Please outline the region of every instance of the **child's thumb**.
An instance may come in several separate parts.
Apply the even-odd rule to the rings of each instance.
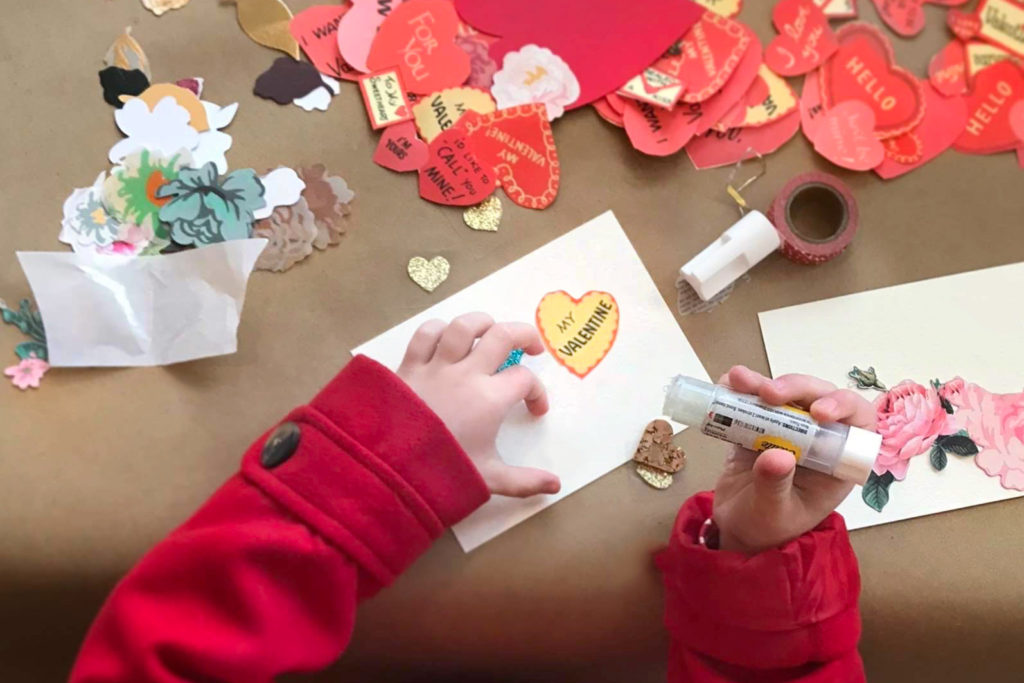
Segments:
[[[485,467],[481,467],[480,472],[491,493],[501,495],[515,497],[527,497],[543,493],[550,494],[556,493],[560,490],[561,484],[559,478],[553,473],[537,468],[511,466],[495,460]]]
[[[754,489],[760,499],[779,500],[786,498],[790,493],[796,465],[796,460],[791,452],[780,449],[769,449],[758,455],[752,468]]]

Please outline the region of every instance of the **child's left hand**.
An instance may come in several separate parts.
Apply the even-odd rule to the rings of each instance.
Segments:
[[[541,493],[558,493],[560,482],[557,476],[544,470],[506,465],[498,456],[495,445],[498,429],[511,408],[522,400],[533,415],[542,415],[548,411],[547,395],[539,379],[527,367],[515,366],[495,374],[512,350],[521,348],[530,355],[543,354],[544,348],[536,328],[526,323],[497,323],[485,313],[469,313],[455,318],[449,325],[437,319],[426,322],[414,334],[397,374],[438,416],[453,434],[475,465],[492,493],[507,496],[526,497]]]

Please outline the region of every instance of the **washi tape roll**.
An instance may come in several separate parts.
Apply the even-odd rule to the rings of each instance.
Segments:
[[[809,172],[795,177],[787,183],[772,203],[767,215],[778,231],[781,238],[781,250],[784,256],[795,262],[805,264],[819,264],[834,259],[850,245],[859,226],[859,217],[857,204],[849,188],[835,176],[821,172]]]

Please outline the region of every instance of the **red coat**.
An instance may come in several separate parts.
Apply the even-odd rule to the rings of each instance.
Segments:
[[[246,452],[241,467],[190,520],[150,551],[114,590],[89,631],[71,675],[73,683],[122,683],[208,681],[269,682],[282,673],[320,670],[342,655],[352,634],[357,604],[391,583],[439,534],[489,499],[483,480],[444,425],[396,376],[361,356],[348,365],[308,406],[298,408],[285,419],[299,426],[300,440],[292,456],[272,469],[260,464],[266,434]],[[856,646],[859,635],[857,564],[841,518],[834,514],[816,530],[782,548],[750,558],[704,548],[696,543],[697,530],[710,513],[711,497],[707,492],[688,500],[681,510],[668,548],[658,558],[666,583],[666,623],[672,635],[669,681],[858,681],[864,678]]]

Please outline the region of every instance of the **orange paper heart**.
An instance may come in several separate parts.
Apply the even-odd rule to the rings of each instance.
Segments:
[[[584,378],[607,356],[617,336],[619,321],[619,308],[615,299],[610,293],[602,291],[590,291],[577,300],[564,291],[559,290],[546,294],[539,303],[536,312],[536,321],[546,347],[559,363],[579,378]]]

